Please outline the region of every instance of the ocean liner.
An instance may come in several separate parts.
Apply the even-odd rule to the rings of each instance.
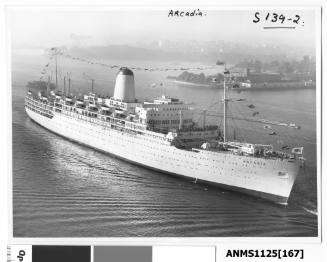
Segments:
[[[275,151],[271,145],[254,144],[227,140],[227,123],[226,110],[228,100],[226,86],[224,90],[224,127],[222,131],[216,126],[194,123],[192,119],[192,108],[187,104],[176,98],[166,96],[162,96],[150,102],[138,102],[135,97],[134,73],[129,68],[120,68],[116,78],[113,97],[104,98],[91,92],[83,96],[73,96],[57,91],[36,92],[28,91],[25,98],[25,107],[27,115],[38,124],[51,131],[66,138],[118,157],[139,165],[165,173],[184,177],[199,182],[212,184],[229,190],[233,190],[282,204],[286,204],[297,176],[303,164],[302,150],[294,151],[292,155]]]

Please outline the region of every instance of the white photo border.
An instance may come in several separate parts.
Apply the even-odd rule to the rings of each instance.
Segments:
[[[203,245],[240,243],[272,243],[276,244],[285,243],[298,243],[302,244],[321,243],[322,239],[322,221],[323,213],[322,208],[323,192],[322,185],[323,180],[322,173],[322,105],[322,47],[322,25],[321,6],[284,6],[280,5],[274,6],[237,6],[197,5],[195,7],[213,11],[228,10],[234,11],[247,10],[263,10],[267,9],[284,10],[314,10],[316,13],[316,96],[316,134],[317,142],[316,146],[317,152],[317,191],[318,225],[318,237],[194,237],[190,238],[186,237],[129,237],[98,238],[94,237],[89,238],[85,237],[81,238],[27,238],[19,238],[13,236],[12,177],[12,134],[12,121],[11,72],[11,58],[10,27],[8,16],[9,11],[19,8],[46,8],[54,11],[67,10],[67,9],[76,11],[83,10],[93,11],[116,10],[168,10],[182,7],[185,9],[192,8],[196,5],[172,5],[153,6],[149,5],[143,6],[133,6],[101,5],[97,6],[91,5],[82,5],[38,6],[11,5],[6,7],[6,42],[5,46],[6,58],[6,65],[5,72],[6,76],[5,97],[7,109],[6,126],[9,137],[6,146],[5,152],[8,165],[7,175],[8,185],[8,207],[9,213],[8,236],[9,244],[28,244],[35,245],[40,244],[65,245],[69,244],[80,245],[170,245]]]

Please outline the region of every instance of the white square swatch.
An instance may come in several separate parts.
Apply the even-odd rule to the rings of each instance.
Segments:
[[[213,246],[209,247],[195,246],[153,246],[153,257],[152,262],[215,262],[215,247]]]

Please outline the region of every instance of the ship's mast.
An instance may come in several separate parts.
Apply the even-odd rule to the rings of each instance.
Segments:
[[[50,87],[50,76],[48,76],[47,87],[47,97],[49,97]]]
[[[55,53],[55,74],[56,78],[55,79],[56,83],[55,81],[56,89],[57,91],[58,85],[57,70],[57,53]]]
[[[223,65],[225,65],[224,74],[224,83],[223,81],[224,93],[223,99],[224,107],[224,142],[227,142],[227,112],[228,102],[227,93],[226,78],[229,73],[229,72],[226,67],[226,64]]]
[[[223,90],[224,88],[223,98],[222,100],[224,105],[223,116],[223,132],[224,138],[223,136],[224,142],[227,142],[227,109],[228,103],[227,92],[226,79],[228,74],[229,76],[229,71],[228,71],[226,66],[226,62],[221,61],[217,60],[216,65],[220,66],[224,66],[223,79]]]
[[[70,93],[71,83],[71,79],[69,75],[68,84],[68,96]]]
[[[55,63],[55,87],[57,91],[58,88],[58,55],[61,55],[62,53],[62,51],[55,47],[53,47],[52,49],[51,47],[50,53],[51,57],[54,57]]]
[[[203,129],[205,129],[206,123],[206,111],[204,108],[203,113]]]
[[[63,85],[64,92],[64,95],[66,95],[66,76],[64,76],[64,81],[63,79],[64,83],[64,87]]]

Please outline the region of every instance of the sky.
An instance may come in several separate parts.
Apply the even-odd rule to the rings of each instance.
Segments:
[[[85,44],[90,45],[125,44],[134,44],[138,42],[148,42],[161,40],[182,41],[213,41],[220,40],[250,43],[263,43],[276,45],[287,44],[292,46],[307,47],[311,48],[315,46],[315,12],[311,10],[248,10],[211,10],[201,9],[203,16],[183,17],[168,17],[170,8],[162,8],[158,10],[150,9],[113,9],[97,7],[70,8],[28,7],[9,8],[8,17],[12,44],[12,48],[47,47],[57,45]],[[299,25],[287,20],[283,24],[264,21],[268,11],[272,19],[272,13],[282,14],[287,18],[295,18],[295,14],[300,16]],[[296,29],[263,29],[264,26],[296,26]],[[259,12],[260,22],[254,24],[255,12]],[[176,8],[172,10],[191,11],[195,9]]]

